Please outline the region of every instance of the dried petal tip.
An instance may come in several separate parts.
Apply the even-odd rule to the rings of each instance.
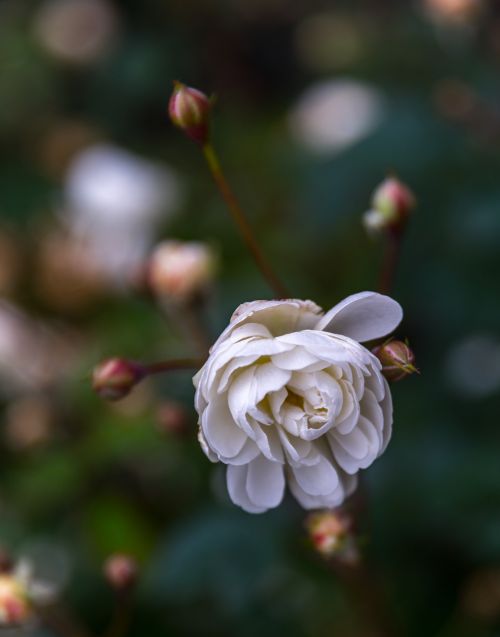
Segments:
[[[376,347],[372,351],[375,356],[382,362],[382,372],[388,381],[395,382],[400,380],[418,371],[414,364],[416,359],[413,352],[409,347],[408,343],[396,340],[393,340]]]
[[[111,358],[102,362],[94,368],[92,376],[92,383],[94,391],[103,399],[112,401],[119,400],[127,396],[137,383],[145,377],[145,371],[139,364],[120,358]]]
[[[343,550],[350,535],[351,521],[349,517],[342,511],[334,511],[327,510],[312,514],[306,519],[306,526],[311,540],[316,550],[323,555],[327,557],[331,557],[338,554]]]
[[[134,586],[137,580],[138,572],[138,567],[136,562],[131,556],[124,554],[114,554],[107,559],[104,565],[104,574],[106,579],[112,588],[119,591],[127,590]]]
[[[375,191],[372,198],[372,208],[364,215],[363,220],[365,226],[369,232],[380,232],[386,230],[396,231],[401,229],[406,222],[410,213],[416,205],[415,197],[409,188],[395,177],[391,177],[384,180]]]
[[[182,129],[189,138],[202,145],[208,141],[209,123],[209,118],[211,106],[210,101],[206,95],[198,90],[187,86],[179,82],[174,82],[174,91],[170,99],[168,110],[170,118],[174,125]]]

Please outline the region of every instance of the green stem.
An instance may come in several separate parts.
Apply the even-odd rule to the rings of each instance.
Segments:
[[[232,217],[238,228],[247,247],[251,253],[259,269],[278,298],[289,298],[289,294],[287,290],[275,273],[260,248],[250,225],[238,201],[225,177],[216,153],[211,143],[209,141],[201,148],[213,178],[220,193],[225,202]]]

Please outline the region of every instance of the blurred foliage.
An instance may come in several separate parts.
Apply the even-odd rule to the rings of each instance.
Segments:
[[[395,387],[395,434],[386,454],[363,477],[368,493],[366,553],[377,569],[406,636],[486,637],[500,634],[500,594],[485,611],[471,591],[471,580],[486,570],[500,569],[500,427],[500,381],[478,394],[470,378],[490,378],[500,355],[491,346],[472,358],[456,348],[481,335],[500,344],[500,183],[500,84],[500,11],[486,1],[483,15],[465,25],[429,17],[418,3],[392,1],[323,3],[319,0],[145,1],[114,2],[115,26],[102,52],[93,59],[75,63],[54,54],[41,42],[36,25],[46,1],[0,0],[0,222],[21,263],[1,290],[2,297],[57,330],[68,330],[79,351],[76,367],[47,390],[56,415],[47,438],[33,446],[2,435],[0,542],[19,555],[36,540],[49,540],[66,554],[70,575],[64,595],[94,630],[103,631],[112,603],[101,576],[101,563],[110,552],[127,551],[139,558],[143,574],[130,635],[270,635],[350,637],[367,634],[334,576],[306,544],[302,513],[290,498],[277,511],[253,517],[234,509],[226,497],[222,468],[209,464],[196,442],[190,374],[169,375],[144,384],[122,406],[107,406],[90,392],[88,370],[102,357],[116,354],[148,360],[193,353],[170,319],[166,321],[150,299],[130,291],[106,292],[78,310],[63,312],[38,287],[36,250],[45,230],[56,226],[69,156],[91,139],[105,140],[171,167],[182,182],[184,197],[155,238],[205,239],[218,250],[222,269],[205,318],[214,339],[238,303],[270,294],[242,247],[196,150],[166,119],[166,105],[174,78],[217,94],[214,136],[228,174],[247,209],[264,248],[297,297],[312,298],[327,308],[349,293],[375,287],[383,246],[365,236],[360,220],[375,186],[392,169],[413,188],[419,204],[406,236],[394,294],[406,311],[400,336],[410,338],[422,374]],[[384,97],[381,120],[369,133],[341,150],[317,153],[301,145],[290,126],[289,112],[308,85],[337,78],[350,78],[375,88]],[[157,402],[174,399],[189,409],[190,432],[183,437],[163,431],[155,424]],[[322,26],[329,15],[337,31],[325,31],[316,51],[314,34],[306,39],[303,25],[315,15]],[[85,143],[58,134],[69,121],[79,126]],[[22,391],[2,392],[5,433],[9,408]],[[489,594],[488,583],[479,581],[479,599]],[[465,367],[458,376],[449,365]]]

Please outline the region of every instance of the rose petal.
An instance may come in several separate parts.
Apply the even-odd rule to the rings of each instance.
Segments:
[[[329,494],[337,488],[339,481],[337,472],[331,462],[324,456],[320,456],[319,462],[312,466],[304,466],[294,467],[292,471],[298,483],[303,490],[310,495],[317,496],[324,496]]]
[[[236,327],[248,322],[259,323],[269,329],[273,336],[307,328],[313,327],[322,311],[314,302],[297,299],[287,299],[275,301],[254,301],[240,305],[233,314],[229,325],[222,333],[212,348],[211,352],[230,336]]]
[[[401,306],[395,301],[389,297],[372,292],[363,292],[348,297],[328,311],[315,325],[315,329],[345,335],[357,341],[362,342],[382,337],[393,332],[402,320],[403,314]]]
[[[211,449],[219,456],[226,458],[231,458],[237,455],[242,449],[247,439],[247,435],[237,426],[228,408],[226,401],[222,399],[215,399],[210,402],[203,414],[201,420],[203,433],[206,441]]]
[[[246,486],[248,495],[252,503],[256,506],[268,509],[273,508],[279,505],[283,498],[285,486],[284,470],[281,464],[267,460],[262,456],[260,456],[249,463]]]
[[[233,503],[239,506],[249,513],[261,513],[267,510],[265,507],[256,506],[250,499],[247,492],[247,486],[248,464],[240,466],[229,465],[227,470],[226,477],[228,492]]]

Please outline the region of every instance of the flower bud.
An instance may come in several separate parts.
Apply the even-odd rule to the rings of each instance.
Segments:
[[[406,221],[411,211],[416,205],[415,197],[408,187],[395,177],[389,177],[382,182],[375,191],[372,197],[372,208],[363,216],[363,222],[368,231],[375,232],[379,232],[385,230],[397,230],[402,228]]]
[[[15,575],[8,573],[2,573],[0,576],[0,627],[11,627],[20,625],[27,621],[32,616],[32,608],[29,599],[28,592],[22,581],[15,577]]]
[[[200,242],[185,242],[169,240],[161,243],[157,246],[152,255],[149,266],[149,283],[152,290],[157,297],[179,301],[186,301],[192,299],[205,290],[213,280],[216,267],[216,258],[210,247]]]
[[[170,118],[174,125],[182,129],[189,138],[202,145],[208,141],[210,105],[208,97],[199,90],[189,87],[179,82],[174,82],[174,91],[170,99],[168,110]]]
[[[92,376],[92,383],[94,391],[103,399],[112,401],[120,399],[128,395],[135,385],[143,379],[145,375],[145,370],[138,364],[122,358],[111,358],[102,362],[94,368]]]
[[[391,382],[395,382],[401,380],[405,377],[418,371],[414,365],[415,359],[414,353],[406,342],[396,340],[392,340],[374,348],[371,352],[382,362],[382,372],[387,380]]]
[[[136,562],[131,556],[124,554],[114,554],[107,559],[104,565],[104,574],[106,579],[112,588],[118,591],[123,591],[128,590],[136,584],[138,573],[138,567]]]
[[[327,557],[330,557],[339,552],[344,546],[350,532],[351,522],[350,518],[344,513],[340,511],[325,510],[321,512],[312,514],[306,519],[306,527],[315,548],[318,552]]]

